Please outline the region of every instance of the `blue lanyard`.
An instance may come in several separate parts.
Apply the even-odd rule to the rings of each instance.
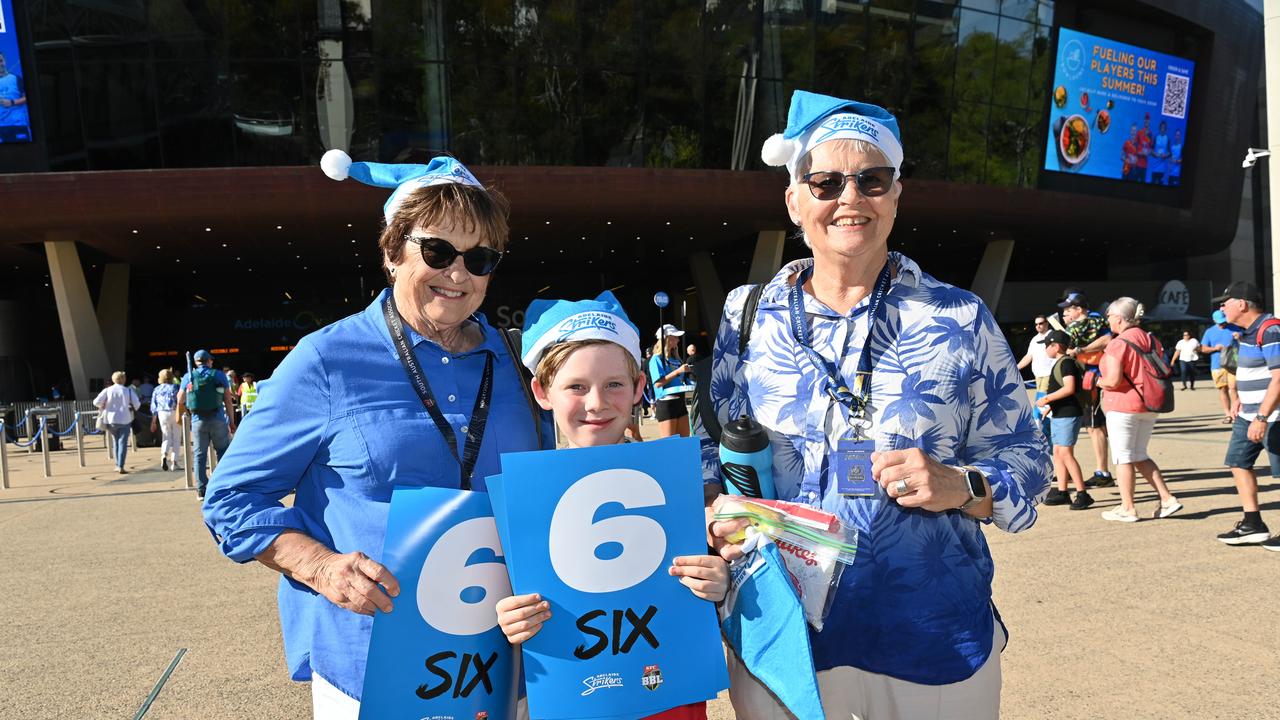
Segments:
[[[809,326],[804,312],[803,286],[812,275],[813,265],[803,269],[798,275],[789,295],[789,312],[792,335],[816,367],[824,371],[826,375],[825,390],[828,396],[848,409],[851,422],[856,428],[863,428],[868,423],[871,392],[870,377],[872,373],[871,345],[874,328],[883,300],[889,289],[891,273],[887,260],[878,277],[866,309],[868,320],[867,334],[859,360],[852,389],[840,374],[838,366],[826,361],[812,347]]]

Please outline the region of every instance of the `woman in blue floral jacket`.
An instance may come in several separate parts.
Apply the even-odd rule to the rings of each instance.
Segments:
[[[933,279],[908,257],[887,249],[900,195],[901,142],[894,116],[877,106],[796,91],[786,131],[765,143],[764,161],[789,168],[785,205],[813,256],[787,265],[761,289],[757,311],[743,319],[748,286],[729,293],[713,356],[712,399],[721,423],[747,414],[765,426],[771,439],[777,497],[823,507],[859,529],[857,561],[845,570],[823,631],[810,633],[822,698],[827,717],[896,718],[996,718],[999,711],[1000,676],[999,653],[1008,638],[991,598],[993,563],[981,527],[985,522],[1012,533],[1032,527],[1052,472],[1048,448],[1036,429],[1014,357],[987,307],[974,295]],[[784,718],[787,714],[735,658],[731,658],[732,698],[740,718]],[[741,551],[725,542],[741,521],[713,523],[711,533],[723,556],[731,560]],[[752,323],[748,346],[738,353],[743,321]]]

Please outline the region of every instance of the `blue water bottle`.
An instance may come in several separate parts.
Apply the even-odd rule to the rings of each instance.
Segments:
[[[729,494],[768,499],[776,499],[776,494],[772,473],[772,450],[767,433],[761,424],[745,415],[723,427],[719,452],[725,488]]]

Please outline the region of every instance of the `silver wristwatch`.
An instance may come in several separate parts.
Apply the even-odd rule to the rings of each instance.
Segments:
[[[985,474],[973,466],[964,466],[957,469],[963,474],[970,497],[959,509],[964,510],[980,502],[986,498],[988,493],[988,485]]]

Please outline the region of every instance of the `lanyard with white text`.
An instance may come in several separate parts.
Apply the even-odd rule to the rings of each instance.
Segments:
[[[872,362],[871,354],[872,336],[880,307],[889,288],[891,275],[889,263],[887,261],[878,277],[866,309],[868,320],[867,334],[859,360],[852,390],[840,374],[838,368],[825,360],[812,348],[809,328],[804,309],[803,286],[812,274],[813,266],[801,270],[789,295],[789,312],[792,335],[817,368],[824,371],[826,375],[825,389],[828,396],[848,409],[850,422],[855,432],[860,434],[869,424],[868,410],[870,406]]]
[[[493,385],[493,354],[485,351],[486,361],[479,390],[468,426],[463,429],[467,432],[462,458],[458,455],[456,434],[438,407],[429,385],[403,329],[403,322],[389,294],[383,304],[384,316],[399,358],[414,388],[460,467],[460,485],[462,490],[471,490],[473,475],[486,425]]]

